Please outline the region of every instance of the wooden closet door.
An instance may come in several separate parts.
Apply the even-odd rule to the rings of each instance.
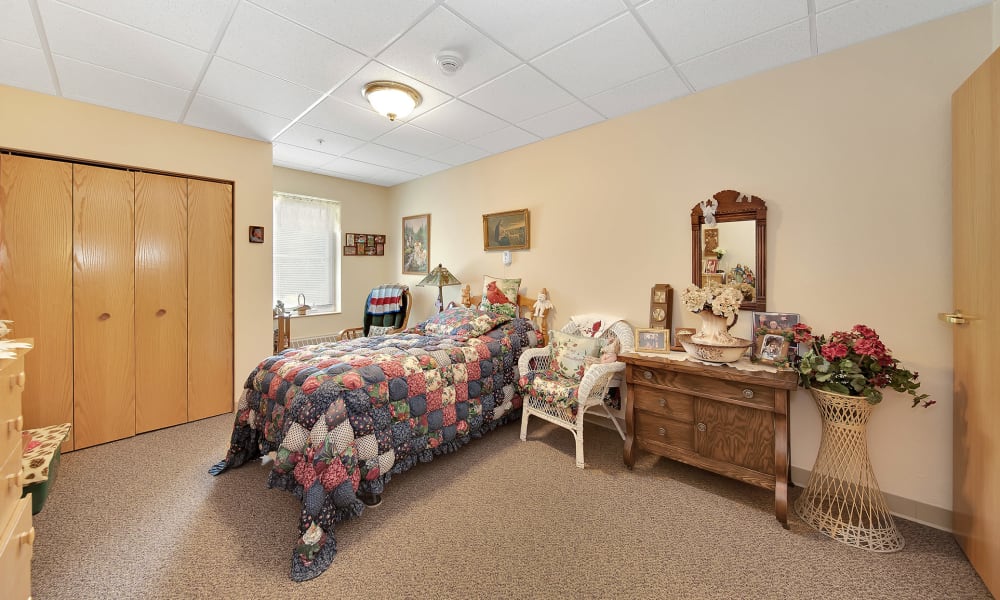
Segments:
[[[14,338],[34,338],[36,346],[25,364],[27,384],[22,400],[25,429],[73,421],[72,192],[72,164],[63,162],[7,155],[0,157],[0,319],[14,321]],[[64,451],[73,450],[73,431],[62,446]]]
[[[136,388],[135,429],[139,433],[187,422],[187,179],[137,172],[135,204],[135,284]]]
[[[232,185],[191,179],[188,183],[189,198],[188,221],[188,249],[190,257],[188,275],[189,315],[188,338],[188,420],[194,420],[234,411],[233,374],[233,296]]]
[[[134,286],[134,229],[133,224],[134,172],[74,164],[73,207],[74,230],[73,249],[74,333],[74,421],[77,449],[135,435]]]

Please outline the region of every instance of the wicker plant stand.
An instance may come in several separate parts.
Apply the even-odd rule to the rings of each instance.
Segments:
[[[823,419],[822,436],[817,458],[806,487],[793,506],[802,520],[825,535],[849,545],[874,552],[896,552],[904,547],[904,539],[897,529],[879,488],[869,460],[867,445],[867,426],[873,407],[865,398],[838,394],[810,389]]]

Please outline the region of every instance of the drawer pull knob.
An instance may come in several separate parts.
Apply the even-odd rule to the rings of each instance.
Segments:
[[[644,371],[643,373],[643,377],[648,380],[651,380],[653,377],[652,373],[648,371]]]
[[[31,527],[28,531],[19,535],[18,537],[21,544],[33,545],[35,538],[35,528]]]
[[[745,398],[749,399],[753,398],[755,394],[753,390],[748,388],[742,389],[742,393]]]
[[[659,406],[661,407],[665,407],[666,403],[666,401],[664,398],[660,398],[659,401]]]
[[[19,416],[15,419],[11,419],[7,421],[7,426],[8,432],[14,431],[15,432],[21,432],[23,428],[23,416]]]
[[[666,435],[666,431],[665,428],[661,427],[658,430],[658,432],[660,436],[664,436]]]
[[[707,427],[705,423],[701,422],[699,422],[698,424],[697,422],[697,427],[698,431],[703,432],[707,431]]]
[[[23,488],[23,473],[24,475],[23,469],[16,473],[5,476],[8,481],[8,487],[14,487]]]

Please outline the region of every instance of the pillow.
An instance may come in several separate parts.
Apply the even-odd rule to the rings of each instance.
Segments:
[[[587,357],[598,357],[601,347],[601,340],[587,337],[568,334],[560,331],[551,331],[552,359],[554,368],[559,374],[578,381],[583,377]]]
[[[391,326],[382,326],[371,325],[369,328],[368,337],[373,337],[385,335],[389,334],[395,328]]]
[[[442,336],[459,335],[470,337],[477,337],[491,330],[495,327],[511,320],[511,316],[494,313],[473,308],[460,306],[447,309],[431,317],[416,327],[425,334]]]
[[[518,292],[522,279],[501,279],[488,276],[484,276],[484,281],[480,309],[496,313],[504,314],[513,318],[519,316],[517,302]]]

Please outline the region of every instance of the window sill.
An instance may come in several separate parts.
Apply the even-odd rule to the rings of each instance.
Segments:
[[[333,309],[319,309],[315,310],[311,310],[302,316],[295,311],[291,311],[288,315],[292,318],[312,317],[313,316],[330,315],[341,314],[341,311]]]

